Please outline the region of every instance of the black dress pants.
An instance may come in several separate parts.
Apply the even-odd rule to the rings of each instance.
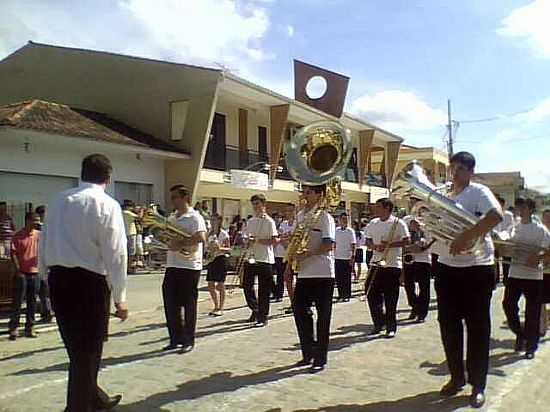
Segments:
[[[526,348],[528,352],[535,352],[538,346],[539,338],[539,327],[543,289],[543,280],[537,280],[523,279],[508,277],[502,305],[506,316],[508,325],[512,331],[518,336],[526,340],[527,347]],[[526,301],[525,326],[523,329],[520,323],[518,302],[523,294]]]
[[[316,365],[325,365],[327,361],[327,357],[329,342],[331,316],[332,312],[332,301],[334,285],[334,279],[330,278],[300,278],[298,274],[292,303],[294,316],[297,330],[300,342],[303,359],[309,360],[313,359]],[[310,308],[314,302],[317,311],[316,334],[316,339],[314,339],[314,329],[312,313]]]
[[[352,267],[349,260],[339,259],[335,259],[335,269],[336,283],[338,291],[338,299],[347,299],[351,298],[351,281]]]
[[[50,268],[48,283],[50,288],[52,305],[56,315],[56,320],[69,357],[69,373],[66,412],[90,412],[96,410],[96,406],[100,399],[105,399],[105,393],[98,387],[97,382],[109,310],[106,299],[109,289],[105,277],[81,268],[70,268],[55,266]]]
[[[165,314],[171,345],[194,345],[197,313],[198,284],[201,271],[189,269],[168,267],[166,271],[162,286]],[[184,311],[184,316],[182,319],[182,307]]]
[[[436,277],[435,283],[438,305],[438,318],[443,346],[452,380],[456,382],[465,381],[463,354],[464,350],[464,320],[466,327],[467,342],[466,359],[466,368],[468,375],[468,382],[475,388],[479,390],[485,390],[489,361],[489,349],[491,329],[490,306],[494,282],[494,266],[486,266],[454,267],[439,263],[439,271]]]
[[[243,285],[244,293],[247,305],[252,311],[258,322],[266,322],[269,314],[270,303],[269,299],[272,286],[273,267],[270,263],[259,262],[254,264],[245,263]],[[258,297],[256,297],[254,286],[256,275],[258,278]]]
[[[369,280],[372,284],[367,295],[367,299],[369,308],[375,329],[381,329],[385,323],[388,332],[397,330],[397,322],[396,315],[400,284],[399,281],[401,269],[392,267],[384,268],[372,268],[377,271],[374,277]],[[385,316],[383,308],[385,305]]]
[[[404,266],[405,288],[409,305],[412,309],[413,313],[420,319],[425,319],[428,313],[430,297],[430,280],[431,264],[422,262],[414,262]],[[418,293],[416,293],[416,286],[417,282],[419,287]]]
[[[275,257],[275,263],[274,267],[276,274],[276,280],[273,291],[273,295],[275,299],[282,299],[284,294],[284,274],[286,267],[286,263],[283,257]]]
[[[34,273],[26,273],[21,275],[17,275],[15,279],[15,293],[12,305],[8,329],[12,331],[18,328],[20,324],[21,309],[23,301],[26,300],[26,322],[25,329],[28,331],[32,330],[35,320],[36,306],[37,308],[36,295],[38,290],[39,284],[38,274]]]

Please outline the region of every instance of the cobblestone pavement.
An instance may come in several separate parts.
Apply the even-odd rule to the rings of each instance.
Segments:
[[[164,353],[159,350],[167,341],[160,295],[161,276],[131,277],[129,295],[132,317],[124,323],[114,320],[111,324],[111,335],[104,352],[100,382],[111,393],[124,393],[123,403],[115,410],[124,412],[166,411],[343,412],[362,411],[366,412],[453,411],[467,410],[467,391],[451,399],[441,400],[438,396],[439,387],[448,379],[435,313],[435,299],[427,323],[413,324],[405,320],[408,314],[404,292],[400,299],[398,336],[392,340],[367,337],[370,319],[365,303],[357,297],[348,303],[336,304],[334,308],[328,369],[314,376],[291,365],[300,358],[293,318],[282,313],[288,302],[271,304],[272,318],[267,328],[255,329],[245,321],[249,314],[240,291],[234,292],[223,318],[210,318],[207,314],[210,309],[207,292],[202,289],[200,296],[197,344],[195,350],[187,354]],[[10,343],[5,336],[0,337],[0,411],[59,411],[63,410],[66,385],[67,357],[56,331],[41,334],[38,339],[20,339]],[[485,411],[548,411],[550,398],[547,388],[550,372],[547,363],[550,358],[549,344],[542,344],[535,360],[527,361],[513,351],[513,336],[503,324],[503,315],[500,305],[503,289],[499,287],[493,298],[493,335],[490,372]]]

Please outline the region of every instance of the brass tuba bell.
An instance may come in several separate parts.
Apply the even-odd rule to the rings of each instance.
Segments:
[[[285,149],[287,169],[294,179],[306,185],[321,185],[329,182],[343,173],[348,165],[352,152],[352,147],[350,131],[337,122],[331,121],[317,121],[302,128],[286,142]]]

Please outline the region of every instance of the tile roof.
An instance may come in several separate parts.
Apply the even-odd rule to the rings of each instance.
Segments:
[[[159,150],[187,154],[183,149],[129,126],[102,113],[73,108],[66,105],[36,99],[0,106],[0,127],[4,126],[22,129],[27,129],[87,139],[154,149]]]

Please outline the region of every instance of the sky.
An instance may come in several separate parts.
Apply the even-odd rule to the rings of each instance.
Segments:
[[[30,40],[44,43],[101,50],[227,69],[244,78],[293,98],[292,60],[296,58],[351,77],[345,110],[405,138],[406,144],[446,149],[447,98],[451,100],[455,136],[454,151],[467,150],[476,155],[478,172],[521,171],[529,188],[550,193],[550,16],[550,0],[244,0],[0,0],[0,60]]]

